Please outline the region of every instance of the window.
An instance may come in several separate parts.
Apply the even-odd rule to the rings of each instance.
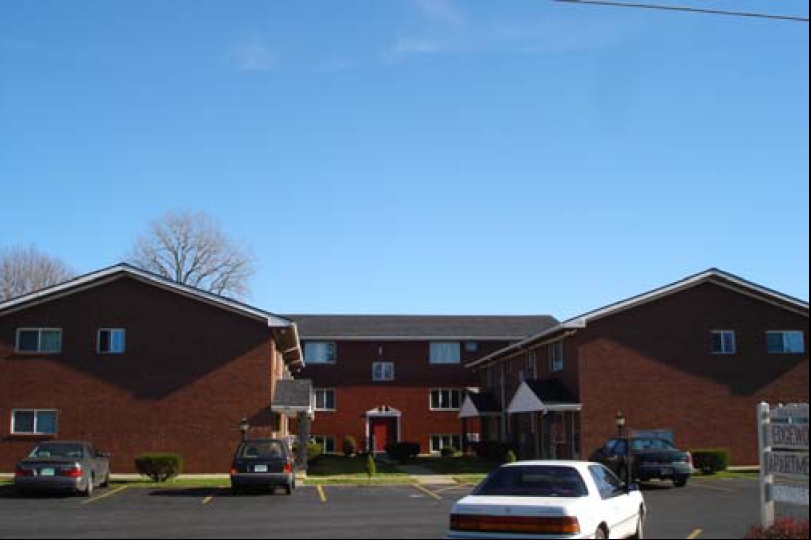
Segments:
[[[17,352],[44,353],[52,354],[61,352],[62,342],[62,331],[58,329],[19,329],[17,333]]]
[[[498,469],[489,476],[474,492],[474,496],[487,497],[530,497],[553,498],[583,498],[589,495],[588,490],[578,470],[572,467],[556,466],[517,465]]]
[[[430,364],[457,364],[461,363],[461,344],[457,342],[434,342],[430,344]]]
[[[323,449],[323,453],[330,455],[336,453],[336,445],[335,438],[331,436],[322,436],[318,435],[312,437],[313,442],[319,445]]]
[[[57,435],[57,411],[53,410],[14,410],[12,413],[12,426],[11,433],[25,435]]]
[[[316,411],[336,411],[336,394],[334,389],[315,389],[314,393],[315,397],[315,407]]]
[[[615,474],[602,465],[594,465],[589,468],[592,477],[600,494],[601,498],[606,499],[612,498],[622,493],[623,483]]]
[[[395,367],[393,362],[375,362],[373,365],[373,381],[378,382],[385,382],[394,381],[395,377]]]
[[[430,438],[430,452],[436,454],[441,453],[443,448],[452,447],[459,451],[462,446],[462,439],[461,435],[453,434],[443,434],[441,435],[432,435]]]
[[[431,410],[440,411],[444,410],[449,411],[457,411],[461,409],[463,391],[459,389],[436,389],[431,391],[431,402],[430,406]]]
[[[549,372],[559,372],[564,370],[564,354],[563,341],[552,343],[549,347]]]
[[[305,362],[308,364],[336,364],[336,344],[333,342],[306,342],[304,346],[305,350]]]
[[[102,354],[123,354],[125,351],[125,329],[101,329],[98,333],[97,353]]]
[[[469,341],[465,342],[465,351],[469,353],[475,353],[479,351],[479,343],[475,341]]]
[[[805,353],[805,344],[803,331],[772,331],[767,333],[768,350],[769,354],[801,354]]]
[[[712,331],[712,353],[718,355],[728,355],[735,354],[737,345],[736,340],[736,333],[733,331]]]

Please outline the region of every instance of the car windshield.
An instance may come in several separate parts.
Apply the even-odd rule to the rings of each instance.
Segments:
[[[259,441],[253,442],[245,443],[240,450],[239,457],[250,459],[284,459],[286,456],[284,445],[278,441]]]
[[[669,450],[675,450],[676,448],[669,442],[663,439],[635,439],[632,443],[632,451],[646,451]]]
[[[535,466],[527,465],[503,467],[491,475],[476,491],[473,495],[480,496],[535,497],[550,497],[573,498],[587,497],[588,493],[586,486],[579,472],[575,468],[558,466]]]
[[[44,444],[35,448],[28,457],[41,459],[44,458],[58,458],[83,459],[84,455],[84,450],[82,445],[74,444]]]

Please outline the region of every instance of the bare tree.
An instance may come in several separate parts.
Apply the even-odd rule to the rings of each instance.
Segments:
[[[8,248],[0,250],[0,301],[4,301],[47,288],[64,282],[73,278],[75,274],[61,259],[44,253],[33,246],[13,246]]]
[[[147,233],[136,240],[127,261],[133,265],[177,282],[225,296],[244,299],[249,293],[249,282],[256,270],[255,260],[247,247],[235,242],[224,233],[216,219],[202,212],[170,211],[152,222]]]

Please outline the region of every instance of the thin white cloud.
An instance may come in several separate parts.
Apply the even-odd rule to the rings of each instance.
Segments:
[[[461,11],[452,0],[415,0],[417,8],[421,11],[424,16],[430,20],[435,22],[457,26],[461,25],[465,23],[465,17]]]
[[[236,52],[235,57],[237,68],[241,71],[261,72],[270,70],[277,66],[279,62],[278,56],[268,45],[258,38],[255,38],[240,47]]]

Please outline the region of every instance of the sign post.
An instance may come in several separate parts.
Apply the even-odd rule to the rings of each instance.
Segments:
[[[762,403],[757,406],[760,466],[760,491],[761,523],[764,528],[770,528],[775,522],[775,502],[787,504],[809,506],[809,404],[801,404],[773,407],[766,403]]]

